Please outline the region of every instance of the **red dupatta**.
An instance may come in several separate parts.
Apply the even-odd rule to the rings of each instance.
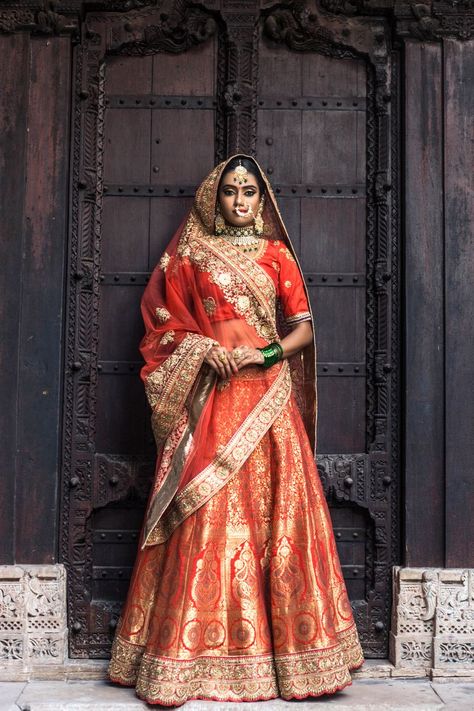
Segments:
[[[198,188],[192,209],[175,234],[152,274],[143,296],[141,305],[146,333],[139,347],[145,360],[141,373],[152,412],[152,425],[159,454],[143,532],[142,547],[163,542],[182,521],[212,497],[239,469],[286,405],[293,389],[296,395],[310,441],[314,448],[317,409],[314,342],[294,357],[268,369],[242,398],[237,393],[238,381],[226,390],[211,369],[202,362],[215,341],[231,349],[236,337],[256,347],[280,339],[286,333],[274,309],[275,294],[272,282],[257,262],[225,241],[214,236],[215,209],[219,180],[232,157],[217,166]],[[260,166],[254,161],[266,184],[265,206],[263,212],[266,239],[283,239],[296,260],[296,255],[283,223],[272,189]]]

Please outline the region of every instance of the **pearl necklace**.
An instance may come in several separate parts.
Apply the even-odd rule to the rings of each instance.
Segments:
[[[260,243],[260,237],[255,233],[253,225],[249,226],[240,226],[226,225],[223,231],[217,236],[221,237],[236,246],[244,246],[257,248]]]

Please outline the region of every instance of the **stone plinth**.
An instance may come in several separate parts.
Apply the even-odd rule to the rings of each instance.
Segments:
[[[436,676],[438,672],[450,672],[454,676],[471,676],[474,672],[474,569],[397,568],[393,572],[393,593],[392,626],[390,638],[390,659],[396,668],[429,673]]]
[[[65,568],[61,565],[10,565],[0,567],[0,664],[3,671],[10,669],[21,673],[36,665],[65,663],[67,652],[66,588]]]

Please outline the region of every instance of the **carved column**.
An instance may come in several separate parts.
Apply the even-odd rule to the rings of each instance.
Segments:
[[[251,0],[245,4],[227,0],[223,0],[222,16],[226,24],[227,36],[225,45],[226,61],[226,80],[224,88],[223,101],[225,120],[226,151],[228,155],[239,152],[254,154],[256,146],[256,106],[258,57],[257,59],[258,25],[257,0]]]

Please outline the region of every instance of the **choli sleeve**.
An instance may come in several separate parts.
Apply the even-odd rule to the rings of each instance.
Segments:
[[[283,243],[279,249],[279,296],[284,314],[287,324],[291,325],[308,320],[312,320],[303,282],[298,265],[287,247]]]

